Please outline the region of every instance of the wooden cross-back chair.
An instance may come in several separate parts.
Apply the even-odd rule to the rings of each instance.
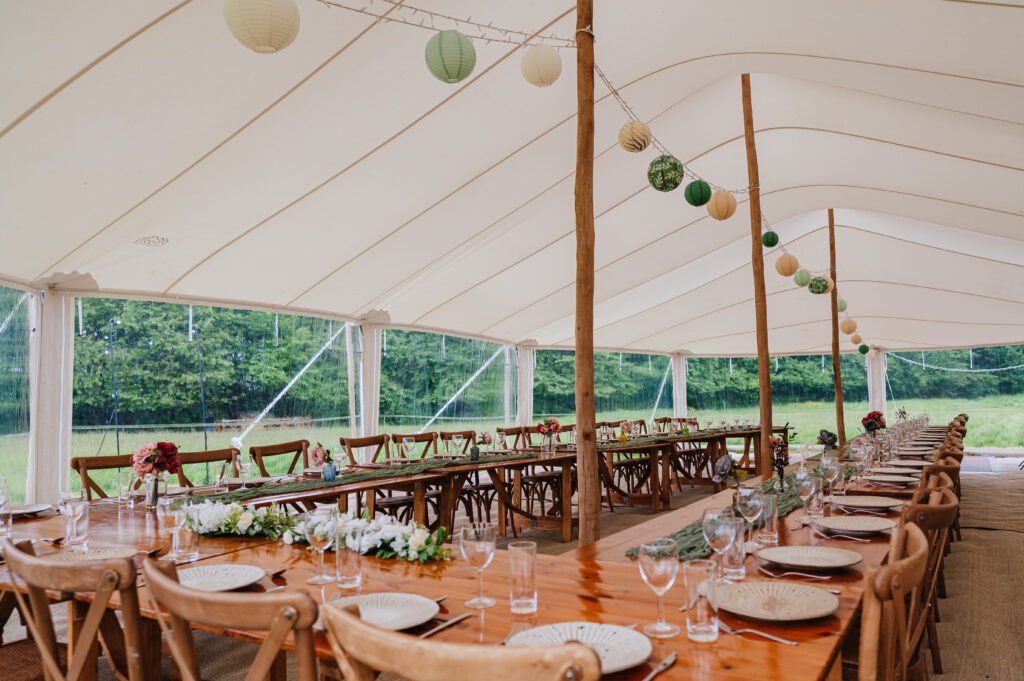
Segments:
[[[244,681],[262,681],[270,671],[289,635],[293,635],[298,681],[315,681],[317,675],[313,641],[313,626],[319,616],[316,602],[305,592],[283,591],[272,593],[238,593],[201,591],[182,586],[178,581],[175,563],[147,558],[143,564],[143,570],[166,643],[184,681],[201,681],[199,659],[192,633],[192,625],[250,630],[267,631],[267,637],[261,644]],[[168,624],[160,608],[167,611]]]
[[[3,545],[5,558],[10,570],[25,584],[28,602],[18,589],[15,594],[23,620],[39,652],[43,674],[47,681],[75,681],[89,676],[89,666],[94,644],[102,643],[114,668],[130,681],[145,681],[142,626],[136,584],[136,570],[131,558],[122,558],[75,562],[55,561],[36,556],[31,543],[27,541],[14,544],[8,538]],[[64,666],[59,650],[50,608],[51,599],[47,591],[54,592],[70,602],[76,593],[92,593],[92,598],[72,646],[73,654]],[[108,605],[115,592],[119,596],[123,627]]]
[[[506,440],[506,446],[512,449],[523,449],[529,447],[531,444],[530,434],[526,426],[514,426],[512,427],[497,427],[496,432],[504,435]]]
[[[471,446],[477,444],[477,433],[473,430],[466,430],[464,431],[443,431],[438,433],[438,438],[446,452],[452,454],[466,454]],[[462,450],[459,452],[449,452],[454,436],[463,436],[463,441]]]
[[[300,460],[302,464],[301,472],[309,466],[308,455],[309,440],[302,439],[283,443],[263,446],[250,446],[249,453],[259,471],[261,476],[267,477],[271,475],[266,468],[265,458],[291,454],[292,458],[287,469],[288,474],[295,474],[295,469]]]
[[[481,477],[479,472],[473,472],[460,492],[457,503],[463,506],[470,521],[486,519],[489,523],[491,517],[491,507],[497,496],[495,488],[489,477],[485,479]],[[456,455],[466,455],[472,446],[479,444],[476,431],[472,430],[462,431],[444,431],[437,433],[439,442],[443,443],[442,448],[446,454]],[[452,451],[453,439],[456,435],[463,438],[461,451]]]
[[[386,460],[390,458],[390,450],[389,448],[390,438],[387,434],[354,438],[340,438],[340,443],[345,450],[350,465],[356,465],[360,463],[357,450],[372,448],[373,450],[369,460],[370,463],[377,463],[382,458]]]
[[[858,681],[907,681],[907,675],[920,651],[922,630],[917,625],[925,610],[921,607],[922,587],[927,568],[929,544],[924,532],[914,523],[906,523],[894,532],[891,544],[889,563],[877,568],[872,568],[865,572],[858,668]]]
[[[437,455],[437,441],[438,437],[436,432],[422,432],[424,433],[401,434],[390,434],[391,441],[394,445],[395,455],[400,458],[428,458]],[[408,457],[404,449],[403,440],[411,437],[414,443],[411,457]],[[417,457],[417,449],[419,450]]]
[[[594,651],[578,643],[532,648],[469,644],[443,643],[432,640],[421,640],[405,634],[384,630],[361,621],[356,606],[345,610],[332,606],[325,606],[324,611],[328,639],[339,667],[346,681],[374,681],[379,671],[411,681],[519,681],[524,678],[533,681],[598,681],[601,675],[599,659]]]
[[[120,469],[118,468],[132,469],[132,455],[119,455],[73,457],[70,462],[70,467],[80,476],[82,487],[88,500],[96,498],[108,498],[108,493],[90,476],[90,471]],[[192,452],[179,452],[178,456],[182,466],[176,476],[180,486],[193,487],[194,483],[188,478],[184,466],[193,464],[212,463],[220,463],[222,469],[226,466],[230,466],[233,473],[237,473],[236,462],[240,452],[232,447],[224,449]],[[137,481],[135,486],[136,490],[141,484]]]

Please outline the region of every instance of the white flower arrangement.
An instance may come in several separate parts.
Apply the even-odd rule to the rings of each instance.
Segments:
[[[299,517],[291,513],[285,508],[275,505],[257,508],[236,502],[228,503],[208,502],[198,505],[199,533],[209,535],[267,536],[272,539],[281,539],[288,530],[299,523]]]

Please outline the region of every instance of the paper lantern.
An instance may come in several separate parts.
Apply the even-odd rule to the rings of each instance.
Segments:
[[[529,83],[538,87],[548,87],[558,80],[562,71],[562,60],[556,49],[547,45],[533,45],[525,48],[521,61],[521,70],[524,77]]]
[[[679,186],[684,178],[683,165],[678,159],[670,155],[660,155],[650,163],[647,175],[649,182],[654,189],[665,192],[674,190]]]
[[[853,334],[850,339],[853,344],[855,345],[859,345],[861,344],[863,340],[861,336],[857,334]]]
[[[732,216],[736,210],[737,204],[735,196],[730,192],[726,190],[720,190],[713,193],[707,205],[707,210],[709,214],[713,219],[721,221],[726,220]]]
[[[800,268],[796,273],[794,277],[794,282],[801,287],[807,287],[812,279],[811,273],[806,268]]]
[[[299,10],[294,0],[224,0],[224,14],[226,23],[233,36],[244,46],[257,53],[275,53],[289,46],[297,36],[300,22]]]
[[[652,134],[649,128],[644,122],[632,121],[623,125],[619,132],[618,139],[620,147],[628,152],[637,153],[644,151],[650,144],[652,140]]]
[[[827,293],[829,290],[828,282],[826,277],[812,277],[808,285],[808,288],[811,293],[818,295]]]
[[[688,184],[684,191],[684,198],[691,206],[703,206],[711,199],[712,192],[709,184],[703,180],[698,179]]]
[[[826,275],[823,277],[827,283],[827,293],[831,293],[835,286],[834,282],[830,276]]]
[[[870,349],[869,346],[865,344],[861,344],[858,348],[859,353],[863,355],[869,354],[868,353]]]
[[[798,272],[799,266],[798,258],[788,253],[784,253],[775,261],[775,268],[779,275],[786,277],[791,276]]]
[[[857,324],[855,320],[851,318],[846,318],[840,322],[839,327],[842,332],[847,335],[852,334],[857,330]]]
[[[837,312],[845,312],[847,308],[847,304],[845,300],[841,297],[837,299]]]
[[[453,84],[463,80],[471,74],[475,66],[476,58],[475,48],[468,37],[456,30],[445,30],[437,33],[428,41],[425,51],[425,58],[428,69],[437,78],[446,83]]]
[[[762,242],[764,246],[768,248],[772,248],[778,245],[779,241],[779,237],[777,233],[771,230],[769,230],[762,235]]]

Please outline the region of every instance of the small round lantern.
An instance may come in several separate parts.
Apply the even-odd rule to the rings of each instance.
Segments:
[[[637,121],[630,121],[623,125],[620,129],[618,136],[618,141],[621,148],[628,152],[637,153],[644,151],[650,144],[652,140],[652,134],[649,128],[645,123]]]
[[[679,186],[684,178],[683,165],[678,159],[670,155],[660,155],[650,163],[647,175],[649,182],[654,189],[664,192],[672,191]]]
[[[712,193],[710,186],[706,181],[698,179],[688,184],[684,191],[685,200],[691,205],[697,207],[705,205],[711,199]]]
[[[775,270],[782,276],[787,277],[795,275],[799,268],[799,263],[797,258],[789,253],[784,253],[775,261]]]
[[[865,344],[861,344],[858,348],[859,353],[863,355],[867,355],[870,350],[869,346]]]
[[[468,37],[456,30],[445,30],[437,33],[428,41],[425,51],[425,58],[428,69],[437,78],[446,83],[452,84],[462,81],[472,73],[476,63],[476,55],[474,46]]]
[[[845,334],[849,335],[854,333],[857,329],[857,324],[855,320],[851,318],[846,318],[840,322],[839,327],[841,331]]]
[[[736,212],[737,202],[735,196],[730,192],[726,190],[720,190],[713,193],[707,205],[707,210],[710,216],[715,220],[724,221],[731,217]]]
[[[850,339],[853,344],[859,346],[862,342],[863,340],[861,336],[857,334],[853,334]]]
[[[800,268],[796,273],[794,277],[794,282],[801,287],[806,287],[810,284],[812,277],[810,272],[804,268]]]
[[[827,283],[827,293],[831,293],[835,286],[834,282],[830,276],[826,275],[823,277]]]
[[[277,52],[289,46],[297,36],[300,23],[299,11],[295,0],[226,0],[224,4],[224,14],[227,25],[232,34],[240,43],[254,52],[264,54]]]
[[[845,312],[847,308],[847,304],[845,300],[841,297],[837,299],[837,312]]]
[[[762,235],[762,241],[763,245],[767,248],[772,248],[778,245],[779,241],[779,236],[775,231],[769,230]]]
[[[808,289],[812,294],[819,295],[824,294],[829,292],[828,280],[824,277],[812,277],[808,285]]]
[[[525,79],[531,84],[538,87],[548,87],[558,80],[562,71],[562,60],[556,49],[547,45],[533,45],[525,48],[521,62],[521,71]]]

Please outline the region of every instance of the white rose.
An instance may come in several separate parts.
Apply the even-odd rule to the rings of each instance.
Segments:
[[[246,511],[238,518],[237,525],[238,531],[243,533],[247,531],[254,521],[254,514],[250,511]]]
[[[408,541],[410,549],[416,552],[418,552],[423,549],[429,536],[429,532],[423,528],[419,528],[413,532]]]

